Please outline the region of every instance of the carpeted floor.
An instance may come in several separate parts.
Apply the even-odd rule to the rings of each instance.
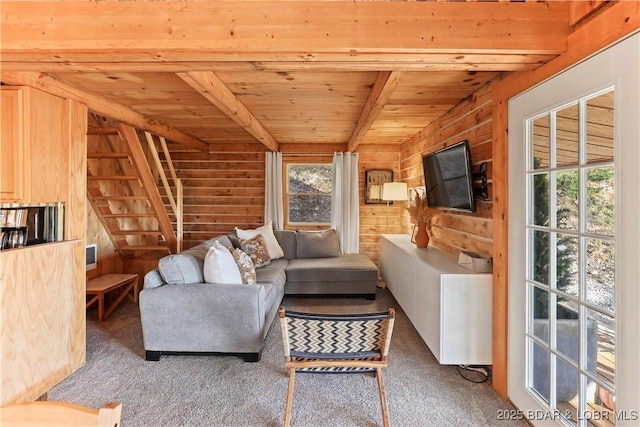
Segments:
[[[135,304],[127,300],[102,324],[97,323],[95,309],[87,313],[87,360],[84,366],[49,392],[49,400],[61,400],[97,408],[108,401],[118,401],[123,403],[122,425],[126,427],[159,426],[279,426],[283,424],[287,382],[288,378],[283,366],[283,355],[279,324],[276,319],[267,337],[261,362],[248,364],[236,357],[204,356],[163,356],[159,362],[145,362],[139,313]],[[391,422],[395,426],[471,426],[528,425],[497,420],[497,413],[514,407],[494,392],[489,382],[474,383],[462,378],[455,366],[440,366],[388,291],[379,288],[376,300],[348,299],[285,298],[283,305],[292,309],[329,313],[334,312],[350,313],[385,310],[395,306],[397,314],[389,358],[389,366],[385,371],[385,383]],[[374,426],[382,424],[375,377],[368,375],[337,375],[301,374],[296,377],[292,418],[293,426]]]

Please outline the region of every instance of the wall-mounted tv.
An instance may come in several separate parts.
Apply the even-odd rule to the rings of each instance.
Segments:
[[[423,156],[423,165],[427,200],[429,207],[459,210],[457,211],[475,212],[476,208],[472,180],[470,148],[467,139],[450,146]]]

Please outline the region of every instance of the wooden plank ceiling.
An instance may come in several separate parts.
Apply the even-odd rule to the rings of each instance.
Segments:
[[[46,87],[49,91],[83,100],[95,112],[153,132],[175,142],[207,151],[209,145],[260,142],[269,150],[277,150],[280,144],[344,144],[345,149],[354,150],[361,144],[401,144],[500,73],[535,69],[566,50],[569,31],[569,8],[567,2],[373,2],[243,1],[200,2],[133,1],[121,2],[67,1],[2,1],[2,30],[1,81],[6,84],[33,84]]]

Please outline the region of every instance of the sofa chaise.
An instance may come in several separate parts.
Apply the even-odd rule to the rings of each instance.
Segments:
[[[140,293],[139,302],[146,360],[159,360],[162,354],[199,353],[237,355],[247,361],[257,362],[260,358],[264,341],[285,295],[363,297],[374,300],[379,271],[366,254],[340,254],[335,230],[309,231],[269,230],[282,250],[280,255],[263,266],[255,268],[255,284],[227,283],[207,283],[205,261],[213,246],[223,246],[231,252],[242,245],[237,233],[219,236],[180,253],[167,256],[159,260],[158,267],[145,275],[143,289]]]

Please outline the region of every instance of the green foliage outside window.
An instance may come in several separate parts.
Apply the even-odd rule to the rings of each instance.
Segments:
[[[563,229],[576,233],[580,231],[579,216],[579,173],[575,170],[556,174],[556,241],[552,243],[550,230],[535,230],[533,236],[533,252],[532,279],[542,284],[549,285],[549,267],[551,262],[550,245],[556,244],[556,289],[577,297],[579,292],[578,279],[580,260],[580,240],[575,234],[563,233]],[[586,231],[595,235],[610,236],[614,235],[614,171],[612,167],[601,167],[586,170],[586,198],[587,204]],[[610,304],[605,301],[600,303],[609,309],[613,304],[613,293],[615,264],[612,246],[592,237],[587,248],[587,268],[591,277],[606,288],[610,288]],[[533,177],[533,224],[543,227],[549,227],[550,216],[549,173],[540,173]],[[534,318],[549,318],[549,293],[537,287],[534,291]],[[535,162],[534,167],[539,168],[539,162]]]

